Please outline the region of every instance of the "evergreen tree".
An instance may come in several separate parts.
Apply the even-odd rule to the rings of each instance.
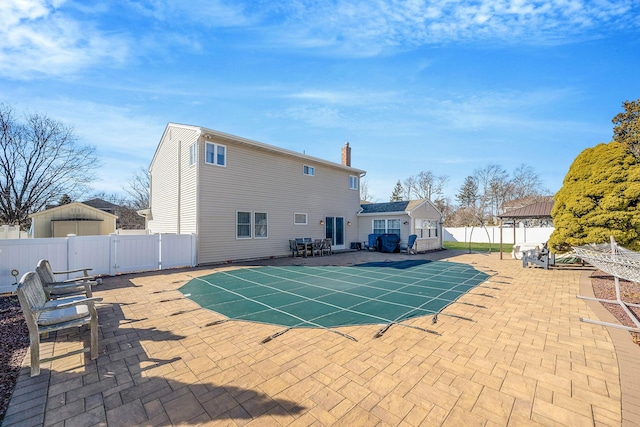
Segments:
[[[402,201],[403,199],[404,190],[400,181],[398,179],[398,181],[392,193],[390,200],[391,202]]]
[[[467,176],[456,197],[456,198],[461,208],[468,208],[474,206],[478,198],[478,186],[475,179],[471,176]]]
[[[612,120],[614,124],[613,135],[613,140],[625,144],[633,155],[640,160],[640,99],[633,101],[627,101],[623,102],[623,107],[625,111],[616,115]]]
[[[58,202],[58,205],[61,206],[63,205],[72,203],[73,201],[69,195],[65,193],[65,194],[62,195]]]
[[[575,159],[563,181],[563,186],[554,197],[555,203],[552,212],[555,229],[549,240],[549,245],[554,252],[559,253],[568,251],[574,246],[592,243],[606,243],[612,235],[618,243],[631,249],[640,249],[640,241],[638,237],[640,232],[640,164],[637,158],[629,152],[625,144],[616,141],[586,149]]]

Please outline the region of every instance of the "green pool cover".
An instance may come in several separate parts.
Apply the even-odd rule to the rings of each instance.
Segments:
[[[415,317],[436,314],[471,289],[486,281],[489,276],[465,264],[441,261],[405,261],[362,264],[348,267],[320,266],[257,267],[218,272],[193,279],[179,289],[183,294],[205,308],[219,313],[231,319],[272,324],[293,328],[331,328],[350,325],[373,324],[391,324]]]

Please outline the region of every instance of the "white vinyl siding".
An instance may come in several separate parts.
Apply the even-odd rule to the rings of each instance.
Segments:
[[[191,148],[197,141],[198,132],[197,128],[186,126],[170,126],[166,130],[154,156],[150,170],[150,204],[152,217],[148,224],[150,232],[175,233],[196,233],[196,184],[197,168],[189,166],[191,159]]]
[[[289,255],[288,239],[302,237],[325,238],[325,226],[320,224],[320,220],[328,216],[344,217],[346,222],[356,223],[359,207],[359,194],[349,189],[345,184],[353,172],[338,165],[334,167],[320,163],[303,163],[313,168],[315,175],[314,180],[292,179],[291,170],[300,171],[301,159],[273,151],[257,148],[228,139],[222,141],[227,149],[227,158],[233,158],[233,162],[227,162],[227,168],[201,167],[198,190],[199,198],[198,263],[223,262],[229,260]],[[268,238],[237,239],[235,212],[268,213]],[[357,227],[345,227],[346,233],[345,242],[357,241]],[[292,227],[300,218],[299,213],[306,216],[306,227]]]

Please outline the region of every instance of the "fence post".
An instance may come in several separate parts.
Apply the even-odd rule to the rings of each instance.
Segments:
[[[191,233],[191,267],[195,267],[197,264],[197,237],[195,233]]]
[[[158,243],[157,248],[158,246],[157,261],[157,267],[159,270],[163,270],[163,265],[162,248],[163,244],[162,233],[158,233],[157,236]]]
[[[109,250],[110,254],[109,273],[110,276],[116,276],[118,266],[117,265],[117,236],[114,234],[109,234]]]
[[[77,252],[77,240],[75,239],[76,235],[68,234],[66,237],[67,250],[66,259],[66,270],[70,270],[76,267],[72,265],[72,260]],[[66,277],[68,280],[69,276],[67,273]]]

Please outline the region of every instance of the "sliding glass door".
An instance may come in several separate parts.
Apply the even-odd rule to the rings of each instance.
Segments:
[[[333,249],[345,249],[345,234],[344,223],[345,225],[344,217],[325,217],[325,237],[332,239],[332,245]]]

